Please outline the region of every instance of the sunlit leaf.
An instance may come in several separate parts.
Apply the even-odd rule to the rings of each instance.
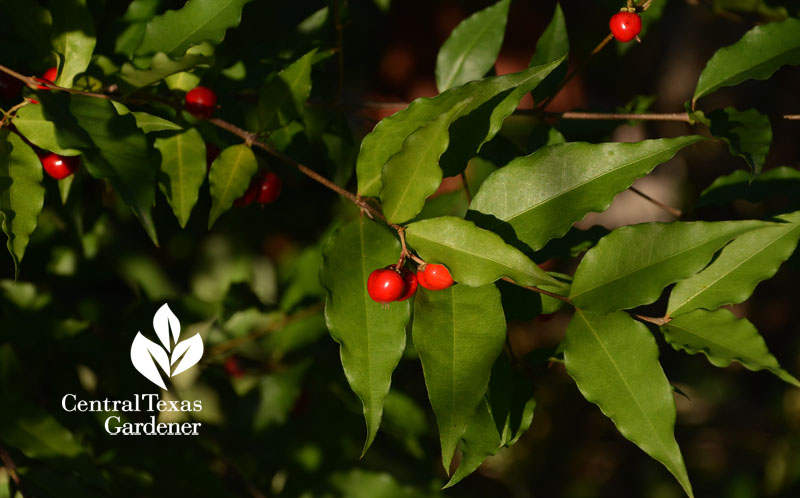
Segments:
[[[389,393],[392,373],[400,360],[406,343],[406,327],[410,314],[409,301],[391,303],[385,306],[373,301],[367,293],[366,283],[371,271],[396,262],[400,252],[400,243],[387,228],[364,217],[338,228],[323,248],[323,264],[320,273],[320,281],[328,292],[325,314],[331,336],[339,343],[342,365],[351,388],[361,400],[367,428],[367,434],[363,452],[372,444],[381,422],[384,400]]]
[[[577,309],[568,327],[564,345],[564,357],[567,371],[587,400],[598,405],[603,413],[614,421],[620,433],[662,464],[673,474],[689,496],[693,496],[682,455],[673,435],[676,415],[676,409],[671,387],[658,361],[659,351],[653,336],[642,323],[636,321],[623,311],[607,315],[600,315]]]

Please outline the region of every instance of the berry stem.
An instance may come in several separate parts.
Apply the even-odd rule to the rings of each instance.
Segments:
[[[0,128],[1,128],[9,124],[9,119],[13,118],[17,110],[18,110],[31,102],[27,101],[29,100],[25,100],[17,104],[12,107],[7,111],[0,109],[3,113],[3,117],[0,121]]]

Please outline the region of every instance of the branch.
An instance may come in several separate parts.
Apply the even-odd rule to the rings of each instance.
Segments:
[[[632,186],[628,189],[652,203],[658,207],[678,218],[682,217],[682,211],[676,208],[667,205],[655,199],[644,193]]]
[[[612,113],[579,112],[545,112],[545,116],[576,120],[634,120],[657,121],[672,121],[689,123],[690,119],[688,113]],[[529,110],[520,110],[516,113],[524,115],[534,115],[540,113]]]
[[[211,118],[207,120],[212,124],[244,139],[247,144],[255,146],[265,151],[288,165],[297,169],[302,173],[355,204],[365,211],[369,213],[371,217],[376,217],[386,222],[384,215],[378,210],[355,194],[337,185],[323,176],[304,165],[296,161],[287,155],[277,149],[273,145],[259,139],[257,134],[250,132],[230,123],[218,118]]]
[[[216,345],[209,349],[210,356],[217,356],[237,348],[242,345],[284,328],[288,325],[294,323],[318,312],[322,310],[322,303],[304,309],[292,315],[285,315],[280,320],[261,329],[258,329],[244,336],[234,338]]]

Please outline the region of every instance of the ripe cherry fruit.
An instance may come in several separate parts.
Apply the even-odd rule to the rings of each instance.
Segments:
[[[268,204],[274,202],[278,197],[280,193],[282,185],[279,177],[274,172],[267,172],[261,179],[258,192],[257,202],[261,204]]]
[[[374,270],[368,278],[367,285],[368,295],[375,301],[381,303],[387,303],[395,301],[403,295],[406,286],[403,278],[397,270],[390,266],[385,268]]]
[[[54,84],[58,76],[58,71],[57,67],[50,67],[41,77],[33,78],[39,81],[44,81],[49,83]],[[43,90],[47,90],[49,88],[43,85],[38,85],[37,89]]]
[[[610,29],[615,39],[621,42],[628,42],[634,39],[641,31],[642,25],[641,16],[633,12],[623,11],[615,14],[611,17],[609,24]]]
[[[423,270],[417,273],[417,278],[420,285],[429,290],[437,291],[446,289],[453,285],[454,282],[449,271],[444,265],[436,264],[426,264]]]
[[[57,180],[63,179],[71,175],[79,168],[80,162],[80,156],[63,156],[50,152],[41,156],[40,159],[44,169],[48,174],[48,175]]]
[[[198,86],[187,92],[185,99],[185,107],[188,112],[201,119],[207,119],[212,116],[217,102],[217,97],[214,91],[209,88],[202,86]]]
[[[403,279],[405,287],[404,291],[397,301],[403,301],[409,299],[416,291],[418,286],[418,282],[417,275],[411,271],[405,268],[401,269],[401,275]]]

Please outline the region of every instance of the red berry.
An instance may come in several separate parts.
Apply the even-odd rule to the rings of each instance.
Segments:
[[[420,285],[427,289],[435,291],[443,290],[453,285],[454,282],[449,271],[444,265],[436,264],[426,264],[423,271],[416,274]]]
[[[11,76],[4,72],[0,72],[0,95],[3,99],[10,100],[18,98],[23,85],[23,82]]]
[[[217,97],[214,91],[206,87],[198,86],[188,92],[185,97],[185,106],[186,110],[195,116],[202,119],[207,119],[212,116],[217,102]]]
[[[60,180],[73,174],[78,168],[80,164],[80,156],[63,156],[50,152],[41,156],[40,159],[44,169],[48,174],[48,175],[57,180]]]
[[[403,278],[398,271],[390,267],[388,268],[376,269],[369,275],[367,283],[367,288],[369,296],[375,301],[381,303],[388,303],[396,300],[404,293],[405,285]]]
[[[403,293],[396,301],[403,301],[409,299],[416,291],[418,286],[418,282],[417,275],[411,271],[405,268],[401,270],[401,275],[403,279],[405,285],[405,289]]]
[[[234,201],[234,207],[245,207],[249,205],[256,200],[259,194],[260,186],[257,180],[253,180],[248,187],[244,194],[238,199]]]
[[[58,71],[57,67],[50,67],[40,78],[33,78],[39,81],[45,81],[49,83],[54,84],[58,76]],[[37,89],[43,90],[47,90],[49,88],[43,85],[38,85]]]
[[[244,371],[240,368],[238,360],[235,356],[231,356],[226,359],[224,364],[224,368],[227,374],[232,377],[236,378],[240,378],[244,375]]]
[[[257,202],[261,204],[268,204],[274,202],[278,197],[280,193],[282,184],[279,177],[274,172],[268,172],[262,177],[259,190]]]
[[[615,39],[621,42],[628,42],[632,40],[641,32],[642,20],[638,14],[630,12],[619,12],[611,17],[609,24],[610,29]]]

